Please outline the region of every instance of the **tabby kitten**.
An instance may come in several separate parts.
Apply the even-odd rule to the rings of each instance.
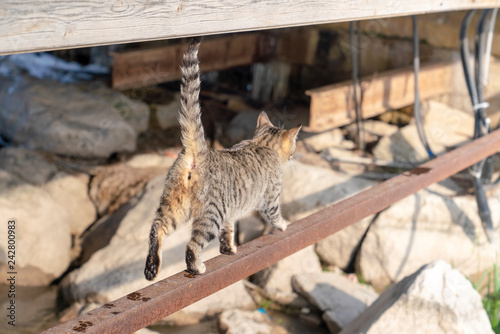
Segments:
[[[294,155],[296,138],[301,126],[288,130],[275,128],[264,111],[259,115],[255,134],[252,139],[242,141],[229,149],[213,150],[207,146],[200,117],[201,113],[199,101],[200,79],[198,52],[201,38],[194,38],[183,58],[179,120],[182,132],[181,139],[184,148],[168,173],[163,193],[150,231],[149,242],[149,250],[144,271],[146,279],[153,280],[157,275],[161,265],[161,245],[163,237],[169,235],[181,224],[192,222],[192,237],[186,248],[186,261],[188,271],[194,274],[203,274],[206,269],[204,264],[200,259],[200,253],[208,243],[218,236],[220,241],[220,253],[225,254],[235,254],[237,249],[234,243],[234,224],[237,219],[254,210],[259,210],[267,221],[283,232],[287,226],[281,215],[279,200],[282,183],[282,167]]]

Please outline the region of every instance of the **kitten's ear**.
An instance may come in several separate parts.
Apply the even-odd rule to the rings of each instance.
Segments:
[[[258,117],[257,124],[257,129],[258,129],[262,127],[267,125],[272,126],[274,126],[273,125],[269,119],[267,115],[263,110],[259,115]]]
[[[298,134],[302,126],[302,124],[298,125],[298,126],[287,131],[287,137],[292,141],[296,141],[297,137]]]

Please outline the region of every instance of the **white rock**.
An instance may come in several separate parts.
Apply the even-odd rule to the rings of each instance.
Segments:
[[[369,306],[373,302],[377,299],[378,295],[369,287],[349,280],[338,274],[330,272],[324,272],[320,274],[302,274],[294,276],[292,280],[294,289],[311,303],[319,309],[324,312],[323,318],[327,324],[332,333],[336,333],[347,325]]]
[[[336,129],[329,130],[321,133],[315,134],[310,135],[310,136],[303,139],[304,143],[309,147],[315,151],[320,152],[330,147],[339,145],[343,141],[344,137],[341,129],[335,128]]]
[[[162,167],[166,169],[166,172],[170,168],[175,160],[175,157],[169,157],[162,155],[149,153],[147,154],[139,154],[134,156],[126,162],[126,165],[136,168],[158,167]]]
[[[258,311],[227,310],[223,312],[219,317],[219,327],[222,332],[226,334],[283,334],[288,332],[282,327],[272,323],[268,316]]]
[[[145,103],[139,100],[131,99],[116,90],[110,89],[98,82],[90,82],[88,83],[79,83],[79,85],[84,91],[88,91],[95,96],[97,96],[107,101],[120,116],[126,122],[139,134],[147,131],[149,123],[150,113],[149,106]]]
[[[99,167],[94,170],[94,176],[91,181],[88,192],[90,197],[95,205],[98,213],[102,216],[111,214],[121,206],[126,204],[133,196],[142,191],[147,183],[156,176],[166,173],[169,168],[165,166],[140,168],[132,167],[128,163]]]
[[[171,127],[175,127],[179,126],[178,118],[179,108],[179,96],[175,96],[177,97],[171,102],[167,104],[163,105],[155,105],[156,111],[156,115],[159,126],[163,129],[166,129]]]
[[[435,154],[444,153],[447,149],[462,145],[470,140],[473,134],[473,116],[440,103],[431,101],[426,106],[425,126],[424,126],[427,139],[431,148]],[[425,150],[422,144],[415,124],[411,124],[390,135],[381,139],[373,151],[375,158],[387,160],[410,162],[417,163],[428,159],[428,155]]]
[[[359,161],[360,154],[351,150],[347,150],[336,147],[331,147],[324,150],[323,153],[334,165],[335,170],[337,170],[345,174],[354,175],[359,175],[363,174],[366,170],[365,165],[358,163],[352,163],[352,161]]]
[[[370,216],[352,225],[345,228],[330,236],[322,240],[315,245],[315,250],[322,262],[331,265],[346,269],[353,260],[360,242],[374,216]]]
[[[497,261],[500,251],[498,245],[488,243],[478,214],[476,201],[473,196],[460,196],[448,198],[427,190],[423,190],[402,200],[380,213],[377,219],[370,228],[362,244],[357,262],[359,272],[363,275],[365,280],[379,286],[383,286],[391,282],[397,282],[402,278],[414,272],[424,264],[437,260],[445,260],[453,264],[455,268],[468,275],[483,271]],[[500,220],[500,193],[489,197],[489,202],[493,222],[497,224]]]
[[[493,333],[488,317],[482,305],[481,297],[469,281],[447,263],[443,261],[438,261],[424,266],[415,273],[407,277],[395,286],[388,289],[367,309],[347,326],[340,334],[361,333],[373,334],[382,333],[438,333],[473,333],[482,334]]]
[[[265,231],[267,225],[259,215],[253,214],[254,215],[249,215],[238,220],[237,225],[238,223],[237,232],[238,230],[237,236],[237,240],[240,245],[255,239],[263,235]]]
[[[7,220],[15,220],[15,235],[16,249],[15,270],[18,274],[16,284],[23,286],[38,286],[47,285],[54,279],[60,276],[67,268],[70,262],[71,236],[68,222],[69,218],[66,210],[45,191],[27,183],[4,171],[0,170],[0,216],[5,220],[0,226],[0,234],[4,237],[0,242],[0,278],[4,281],[8,271],[7,262],[8,251],[7,237],[8,233]]]
[[[120,112],[132,110],[138,102],[132,102],[125,97],[116,98],[113,92],[111,100],[94,93],[94,90],[82,85],[64,84],[46,80],[39,80],[24,76],[14,79],[3,79],[0,83],[0,131],[4,137],[19,146],[71,156],[89,158],[105,158],[115,152],[132,151],[136,148],[137,131],[121,117]]]
[[[398,127],[395,125],[389,124],[385,122],[381,121],[373,120],[366,120],[363,122],[364,130],[365,131],[371,134],[381,137],[386,136],[390,136],[396,132],[398,131]]]
[[[356,177],[351,177],[329,169],[294,162],[285,169],[282,193],[280,199],[283,216],[291,222],[305,217],[330,205],[376,184],[376,182]],[[347,228],[320,242],[317,247],[320,251],[319,255],[330,264],[345,267],[349,262],[369,223],[370,217]]]
[[[90,177],[86,174],[72,175],[64,173],[58,173],[48,182],[42,188],[58,203],[63,207],[68,214],[68,222],[72,235],[79,235],[96,220],[96,209],[88,195],[88,186]]]
[[[255,111],[247,111],[239,113],[231,119],[228,130],[226,132],[230,145],[237,143],[245,139],[248,139],[252,137],[255,131],[259,114],[259,112]]]
[[[292,276],[303,273],[321,273],[322,269],[318,257],[314,251],[314,246],[309,246],[298,252],[259,272],[252,276],[254,283],[262,287],[271,298],[276,299],[286,299],[285,296],[293,294],[292,285]],[[292,296],[288,299],[293,300],[295,296]]]
[[[43,155],[35,151],[12,147],[8,148],[4,148],[0,150],[0,169],[5,170],[32,185],[40,187],[48,193],[58,204],[62,206],[68,215],[68,222],[72,234],[77,235],[87,228],[96,218],[96,210],[88,195],[89,176],[85,174],[78,174],[72,175],[58,171],[58,168],[52,163],[45,159]]]
[[[143,328],[135,332],[133,333],[135,334],[160,334],[160,332],[152,330],[148,328]]]
[[[253,300],[246,290],[243,282],[239,281],[215,293],[161,320],[160,323],[167,323],[171,325],[173,324],[178,326],[192,324],[196,323],[207,317],[211,318],[220,313],[226,310],[239,309],[252,309],[256,306]]]
[[[280,199],[283,214],[285,218],[292,222],[305,217],[349,196],[353,195],[378,183],[356,177],[350,177],[332,170],[308,165],[294,161],[285,168],[284,172],[282,192]]]

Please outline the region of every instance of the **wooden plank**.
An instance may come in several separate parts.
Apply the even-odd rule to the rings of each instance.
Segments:
[[[141,87],[179,79],[181,75],[180,70],[181,58],[188,45],[183,43],[169,46],[113,54],[112,87],[116,89],[127,89]],[[251,64],[255,62],[267,59],[275,54],[275,49],[272,45],[273,37],[263,33],[249,33],[204,40],[200,53],[200,69],[204,72],[221,70],[232,67]]]
[[[413,68],[408,68],[389,71],[373,75],[373,77],[362,80],[363,93],[362,114],[364,119],[376,116],[388,110],[401,108],[414,103],[414,79]],[[355,119],[352,82],[348,81],[311,90],[305,92],[311,97],[310,112],[310,120],[307,131],[318,132],[352,123]],[[451,80],[454,67],[454,63],[441,63],[421,66],[419,77],[419,85],[421,100],[448,92],[451,88]]]
[[[478,8],[500,7],[500,0],[409,0],[405,1],[367,0],[264,0],[259,1],[237,0],[221,1],[217,0],[151,1],[139,0],[113,1],[84,0],[80,1],[60,0],[33,1],[28,0],[3,0],[0,9],[0,54],[6,54],[134,42],[233,32],[327,23],[356,20]]]

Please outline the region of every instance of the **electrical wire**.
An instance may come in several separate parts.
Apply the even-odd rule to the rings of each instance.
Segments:
[[[429,157],[434,159],[435,155],[430,146],[427,139],[424,127],[424,123],[421,108],[421,104],[419,92],[419,74],[420,68],[419,45],[419,39],[418,30],[417,19],[415,15],[412,16],[413,30],[413,53],[414,75],[414,116],[418,134],[421,141]]]
[[[492,10],[492,12],[491,17],[489,23],[487,39],[487,44],[485,54],[485,63],[483,77],[484,78],[483,85],[487,85],[488,84],[489,74],[489,68],[492,44],[494,32],[494,28],[499,7]]]
[[[364,134],[364,125],[361,106],[362,106],[363,93],[361,87],[361,37],[359,21],[356,22],[357,34],[356,44],[355,45],[354,30],[354,24],[351,20],[350,25],[350,48],[352,71],[353,93],[353,98],[355,110],[356,122],[356,143],[359,150],[364,151],[365,147]],[[359,91],[359,101],[358,98],[358,89]]]
[[[474,56],[475,64],[475,80],[477,89],[477,100],[478,106],[475,115],[475,132],[475,139],[490,132],[490,121],[486,114],[486,108],[490,105],[484,101],[484,96],[483,92],[485,68],[489,68],[489,63],[484,64],[488,58],[486,51],[488,50],[487,41],[488,36],[485,27],[486,27],[488,14],[493,11],[489,8],[481,13],[476,29],[475,48]],[[477,167],[480,168],[481,178],[490,183],[493,172],[492,158],[490,157],[482,161],[482,165]],[[490,19],[490,23],[487,30],[495,28],[491,24],[492,15]],[[487,32],[491,33],[492,31]]]
[[[465,80],[469,93],[474,111],[474,117],[475,121],[474,128],[474,139],[478,138],[489,132],[489,123],[484,109],[489,105],[485,103],[482,90],[484,69],[483,65],[485,50],[485,28],[487,16],[491,10],[483,10],[480,16],[476,29],[475,50],[474,54],[475,66],[475,76],[473,77],[470,65],[470,59],[469,44],[467,34],[471,19],[476,11],[473,10],[467,13],[463,20],[460,31],[460,48]],[[490,243],[495,243],[496,237],[491,217],[491,214],[481,178],[486,159],[472,166],[469,170],[473,177],[478,213],[481,219],[483,227]]]

